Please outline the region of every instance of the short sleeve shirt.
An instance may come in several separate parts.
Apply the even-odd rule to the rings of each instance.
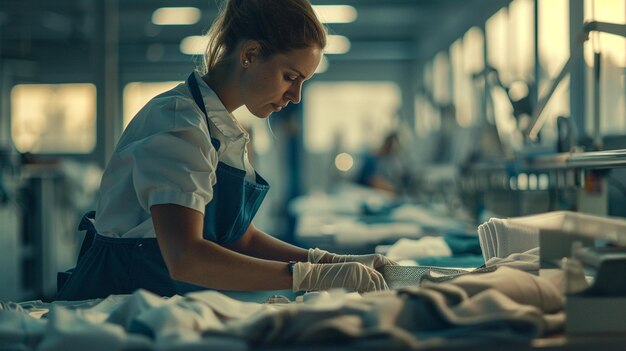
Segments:
[[[171,90],[157,96],[148,102],[133,119],[123,133],[103,174],[96,209],[96,229],[100,235],[122,238],[146,238],[155,237],[150,211],[150,207],[157,204],[174,204],[187,207],[203,213],[207,204],[212,200],[214,184],[220,180],[216,178],[216,169],[219,161],[236,168],[246,170],[246,180],[254,182],[255,172],[248,159],[246,148],[249,141],[249,136],[233,115],[227,111],[213,90],[195,73],[210,123],[193,99],[186,82],[181,84]],[[217,151],[211,142],[211,137],[216,138],[221,146]]]

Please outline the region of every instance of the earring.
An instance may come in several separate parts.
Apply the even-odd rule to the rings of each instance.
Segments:
[[[250,62],[248,60],[244,60],[242,63],[243,67],[246,68],[248,67]]]

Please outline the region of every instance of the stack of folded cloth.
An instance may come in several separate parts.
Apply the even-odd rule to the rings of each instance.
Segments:
[[[525,252],[539,246],[539,229],[532,228],[510,223],[507,219],[490,218],[490,220],[482,224],[478,228],[478,233],[483,256],[486,262],[495,257],[500,258],[505,258],[512,254]]]

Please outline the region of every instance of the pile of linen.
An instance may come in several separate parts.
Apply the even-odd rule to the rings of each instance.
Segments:
[[[562,293],[551,282],[538,276],[501,265],[488,273],[462,275],[444,283],[427,283],[422,286],[361,295],[339,291],[321,293],[303,303],[263,304],[237,301],[215,291],[204,291],[164,299],[141,289],[131,295],[111,296],[107,299],[80,303],[3,304],[0,310],[0,348],[27,350],[194,350],[198,349],[241,350],[282,346],[325,345],[369,345],[418,349],[461,343],[480,343],[500,341],[524,342],[562,329],[564,321]]]

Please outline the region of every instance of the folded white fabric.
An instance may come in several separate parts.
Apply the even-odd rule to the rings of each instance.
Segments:
[[[416,240],[403,238],[399,240],[390,247],[387,252],[387,255],[390,259],[395,261],[409,259],[417,260],[429,257],[448,257],[452,256],[452,252],[449,246],[445,241],[443,237],[435,237],[427,236]]]
[[[492,239],[492,235],[488,226],[488,221],[478,226],[477,230],[479,238],[479,242],[483,256],[486,262],[489,258],[494,257],[495,253],[495,248],[492,247],[491,243]]]
[[[497,240],[496,245],[496,257],[500,257],[505,258],[512,254],[525,252],[539,246],[539,230],[535,228],[531,228],[509,223],[507,220],[499,219],[494,218],[493,222],[496,229],[496,236]]]
[[[478,232],[480,244],[485,262],[495,257],[501,258],[505,258],[512,254],[525,252],[539,246],[539,233],[538,229],[510,223],[507,219],[491,218],[490,220],[482,224],[478,228]]]

